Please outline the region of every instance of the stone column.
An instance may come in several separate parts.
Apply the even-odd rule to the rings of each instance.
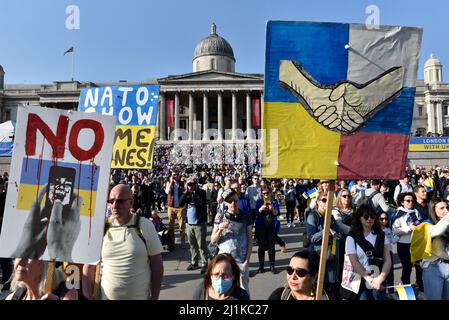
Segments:
[[[436,103],[437,122],[437,126],[436,124],[438,134],[443,134],[443,126],[444,128],[443,119],[443,110],[442,101],[440,100],[439,99]]]
[[[218,92],[217,93],[217,111],[218,133],[218,140],[222,140],[224,135],[222,134],[224,133],[223,128],[223,105],[222,92],[220,91]]]
[[[209,114],[208,101],[208,97],[207,92],[204,92],[203,95],[203,140],[208,140],[209,138],[206,134],[206,133],[209,128]]]
[[[179,140],[179,133],[180,119],[180,115],[179,96],[179,92],[176,92],[175,94],[175,98],[174,105],[175,103],[174,110],[174,130],[175,136],[174,140],[177,141]]]
[[[435,133],[435,118],[434,105],[433,101],[428,101],[427,104],[427,117],[428,125],[427,132]]]
[[[252,139],[254,138],[252,133],[251,122],[251,98],[249,90],[246,94],[246,123],[247,141],[248,139]]]
[[[237,93],[236,91],[232,91],[232,136],[231,134],[232,140],[235,140],[236,138],[236,131],[238,127],[238,122],[237,124],[238,119],[237,108]]]
[[[166,103],[165,94],[161,92],[160,93],[160,106],[159,129],[159,137],[160,141],[165,141],[166,139]]]
[[[193,140],[193,130],[194,112],[194,99],[193,92],[190,92],[189,95],[189,113],[188,136],[189,140]]]

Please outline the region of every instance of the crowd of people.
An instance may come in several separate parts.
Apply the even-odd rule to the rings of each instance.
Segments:
[[[193,295],[193,299],[206,300],[238,299],[247,300],[252,296],[249,289],[250,274],[249,265],[253,246],[257,246],[258,267],[254,274],[269,272],[275,274],[279,271],[276,262],[276,243],[285,252],[286,245],[279,233],[281,219],[285,219],[285,225],[302,235],[302,249],[293,255],[286,269],[286,280],[282,287],[272,289],[269,299],[282,300],[315,299],[320,252],[323,248],[324,218],[330,193],[334,199],[327,251],[323,299],[386,299],[392,296],[395,284],[411,285],[411,270],[415,267],[416,281],[413,285],[418,297],[430,299],[449,299],[448,207],[449,193],[449,168],[407,168],[405,177],[398,181],[363,180],[353,181],[336,181],[335,190],[329,191],[329,180],[281,179],[262,179],[259,165],[173,165],[166,150],[160,147],[156,152],[153,168],[149,170],[111,170],[106,229],[103,243],[101,264],[79,266],[82,276],[81,287],[78,291],[63,290],[59,287],[61,280],[56,281],[52,294],[45,294],[40,285],[45,264],[23,259],[2,259],[3,288],[12,290],[7,299],[158,299],[163,278],[163,246],[169,251],[179,250],[188,245],[190,252],[188,271],[199,270],[204,279]],[[402,268],[401,279],[394,279],[392,264],[394,250],[398,255]],[[351,282],[360,278],[357,290],[350,291]],[[94,285],[96,274],[101,274],[98,288]],[[161,211],[167,212],[167,224],[161,217]],[[179,241],[176,241],[176,222],[179,229]],[[268,251],[268,270],[266,266],[265,251]],[[315,195],[308,196],[315,187]],[[207,242],[208,230],[212,234]],[[356,277],[347,278],[350,272]]]

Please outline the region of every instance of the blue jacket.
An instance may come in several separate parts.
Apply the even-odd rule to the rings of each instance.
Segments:
[[[241,195],[240,198],[239,205],[238,209],[243,212],[247,214],[251,214],[251,208],[249,202],[249,200],[243,195]]]
[[[309,214],[307,218],[306,231],[311,244],[314,251],[320,252],[324,226],[324,218],[314,208]],[[332,216],[331,228],[338,233],[339,231],[338,226],[336,222]],[[329,242],[332,243],[332,236],[333,235],[329,234]]]
[[[260,208],[263,204],[263,199],[259,199],[256,203],[256,219],[255,226],[256,228],[259,226],[263,225],[263,218],[259,211]],[[277,211],[278,215],[280,214],[280,209],[278,201],[272,197],[271,198],[271,203],[274,209]],[[277,218],[274,219],[277,220]]]

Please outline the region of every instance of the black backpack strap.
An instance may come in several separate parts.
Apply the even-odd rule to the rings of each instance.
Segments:
[[[281,294],[280,300],[289,300],[289,299],[291,295],[291,290],[287,283],[285,286],[284,284],[284,288]]]
[[[372,201],[372,198],[376,195],[380,193],[379,191],[375,190],[374,192],[370,194],[371,195],[367,197],[367,201],[368,203],[371,199]]]
[[[383,232],[377,233],[376,241],[374,246],[362,236],[361,237],[356,235],[352,232],[352,231],[348,234],[353,237],[357,245],[359,245],[365,253],[369,259],[376,257],[375,258],[383,259],[383,255],[384,245],[385,235]]]
[[[27,288],[25,287],[19,287],[16,291],[15,290],[11,299],[12,300],[24,300],[25,297],[27,292]]]
[[[377,235],[375,245],[375,256],[378,258],[382,258],[383,260],[383,256],[385,241],[385,233],[381,231]]]
[[[140,215],[135,214],[135,224],[127,226],[127,228],[135,228],[136,230],[136,232],[140,239],[144,242],[144,243],[146,247],[146,241],[141,230],[140,225]]]
[[[127,226],[128,230],[130,228],[135,228],[136,230],[136,232],[140,239],[144,242],[144,243],[146,247],[146,241],[141,230],[140,225],[140,215],[136,214],[135,215],[135,219],[134,224],[130,225]],[[113,228],[117,226],[111,226],[110,223],[109,218],[108,221],[105,225],[105,230],[104,235],[105,233],[105,236],[111,227]],[[119,227],[118,225],[117,227]]]

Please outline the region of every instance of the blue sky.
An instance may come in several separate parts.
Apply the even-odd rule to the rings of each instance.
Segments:
[[[196,44],[210,33],[211,22],[217,23],[217,33],[225,38],[233,48],[236,59],[236,71],[244,73],[263,73],[265,60],[265,26],[267,20],[320,21],[364,23],[369,15],[365,12],[368,5],[377,5],[380,10],[380,23],[388,25],[419,26],[424,28],[420,66],[418,78],[422,79],[422,66],[431,53],[435,53],[445,67],[449,59],[447,16],[449,2],[444,0],[422,1],[338,0],[278,0],[274,1],[262,0],[145,0],[97,0],[93,1],[81,0],[0,0],[0,63],[6,71],[6,84],[19,83],[47,83],[71,79],[71,54],[63,56],[63,52],[71,46],[75,46],[75,79],[81,81],[142,81],[146,79],[191,72],[193,54]],[[80,30],[68,30],[65,26],[67,16],[66,7],[70,5],[77,5],[80,10]]]

